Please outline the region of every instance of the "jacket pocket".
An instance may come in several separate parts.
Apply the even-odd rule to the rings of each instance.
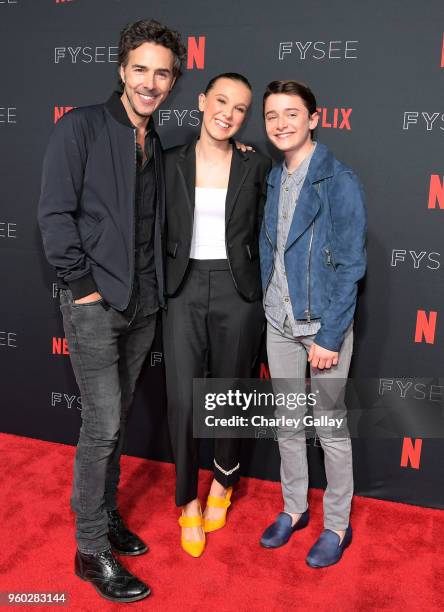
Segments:
[[[176,258],[178,246],[178,242],[176,242],[168,240],[167,243],[166,249],[167,253],[167,255],[173,258]]]
[[[258,259],[259,254],[258,247],[257,245],[251,246],[248,243],[245,247],[247,254],[248,258],[252,261]]]
[[[337,271],[336,270],[336,265],[334,261],[333,254],[330,248],[331,247],[326,247],[323,249],[324,253],[326,262],[327,265],[332,266],[333,270]]]
[[[88,307],[92,307],[103,303],[104,302],[103,298],[100,298],[100,299],[89,302],[77,303],[73,300],[71,304],[73,307],[82,309]]]

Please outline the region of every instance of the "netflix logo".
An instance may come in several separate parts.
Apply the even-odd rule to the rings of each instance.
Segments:
[[[430,113],[425,111],[421,112],[415,111],[406,111],[403,115],[403,123],[402,130],[410,130],[412,126],[416,126],[427,131],[440,130],[444,131],[444,113],[438,112],[434,112]]]
[[[65,356],[69,355],[69,351],[67,342],[66,338],[62,337],[53,337],[52,340],[52,354],[55,355],[63,355]]]
[[[413,441],[412,439],[406,437],[403,441],[401,456],[401,460],[400,465],[405,468],[410,467],[414,469],[420,469],[422,448],[422,439],[417,439]]]
[[[270,379],[271,377],[268,365],[266,363],[262,362],[260,363],[259,374],[259,378],[262,379]]]
[[[62,116],[75,108],[76,107],[70,106],[54,106],[53,119],[55,124],[60,120]]]
[[[188,70],[197,69],[202,71],[205,67],[205,60],[206,38],[205,36],[193,37],[195,36],[188,36],[187,55],[187,61],[186,66]]]
[[[73,2],[75,0],[54,0],[55,2],[55,4],[65,4]]]
[[[65,337],[52,337],[52,354],[55,355],[69,356],[69,350],[67,340]],[[163,354],[158,351],[152,351],[150,354],[150,362],[151,368],[161,364],[163,359]],[[0,343],[1,341],[1,332],[0,333]]]
[[[342,130],[351,130],[350,116],[352,112],[352,108],[336,108],[330,109],[321,107],[316,109],[319,114],[319,122],[318,126],[324,128],[330,128]]]
[[[444,68],[444,32],[443,34],[442,44],[441,57],[441,68]]]
[[[415,343],[420,343],[424,342],[428,344],[435,344],[435,339],[438,311],[432,311],[418,310],[417,312],[415,333],[414,340]]]
[[[429,186],[428,205],[428,209],[434,209],[438,208],[442,210],[444,209],[444,177],[440,177],[439,175],[432,174],[430,178]]]
[[[333,41],[292,41],[279,43],[278,56],[280,61],[288,58],[285,57],[290,55],[297,60],[353,60],[358,58],[358,40],[348,40],[344,41],[338,40]]]

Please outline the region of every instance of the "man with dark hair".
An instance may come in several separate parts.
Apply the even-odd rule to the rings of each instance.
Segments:
[[[140,555],[148,551],[146,544],[126,527],[118,511],[116,498],[126,421],[139,374],[154,337],[158,309],[164,305],[163,257],[164,191],[160,142],[154,130],[152,114],[167,97],[179,75],[185,51],[178,34],[155,21],[144,20],[128,25],[121,33],[119,49],[119,70],[122,92],[116,93],[104,104],[75,109],[58,122],[50,140],[43,165],[42,187],[38,216],[47,258],[57,271],[63,322],[73,368],[82,398],[82,425],[75,459],[72,506],[76,514],[77,549],[74,572],[81,578],[92,583],[101,596],[112,601],[127,602],[139,600],[149,595],[150,589],[122,566],[113,554]]]

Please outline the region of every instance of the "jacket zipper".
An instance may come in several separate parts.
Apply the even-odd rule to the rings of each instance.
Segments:
[[[327,265],[331,265],[332,263],[331,258],[331,254],[329,249],[327,248],[326,247],[325,252],[327,256]]]
[[[156,195],[155,202],[154,227],[153,240],[153,248],[155,253],[155,244],[156,230],[159,234],[160,245],[162,254],[164,251],[164,245],[166,248],[166,243],[163,235],[162,226],[162,208],[160,202],[161,195],[159,187],[159,159],[157,145],[156,135],[155,132],[151,135],[151,145],[152,157],[154,168],[155,191]],[[161,266],[161,276],[158,275],[158,265],[155,258],[155,272],[157,284],[157,291],[160,308],[166,309],[165,295],[166,287],[162,277],[164,278],[164,265],[162,261]],[[163,294],[159,291],[161,285],[163,289]]]
[[[307,309],[305,310],[307,322],[311,322],[311,304],[310,285],[311,263],[311,256],[313,239],[314,231],[315,221],[313,221],[312,226],[309,245],[308,261],[307,266]]]
[[[311,231],[309,246],[308,260],[307,267],[307,309],[305,310],[307,322],[311,322],[311,297],[310,286],[311,264],[311,258],[313,239],[314,234],[315,220],[313,220]],[[320,188],[320,184],[319,182],[315,184],[315,188],[319,194]]]
[[[327,248],[326,247],[325,252],[327,256],[327,265],[331,265],[334,270],[336,270],[336,265],[333,263],[332,254],[329,248]]]
[[[126,307],[128,307],[134,289],[133,285],[134,283],[135,261],[135,227],[136,205],[135,198],[136,192],[137,170],[137,155],[136,146],[137,144],[136,129],[133,130],[134,144],[134,172],[135,170],[133,185],[133,189],[132,200],[133,204],[132,219],[132,258],[131,260],[130,291]]]

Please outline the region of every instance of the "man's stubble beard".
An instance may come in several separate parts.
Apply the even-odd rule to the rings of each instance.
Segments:
[[[157,108],[157,107],[152,110],[154,111],[147,113],[142,113],[137,109],[133,103],[131,98],[128,94],[126,88],[124,90],[124,94],[129,105],[134,114],[139,117],[144,118],[150,118]]]

